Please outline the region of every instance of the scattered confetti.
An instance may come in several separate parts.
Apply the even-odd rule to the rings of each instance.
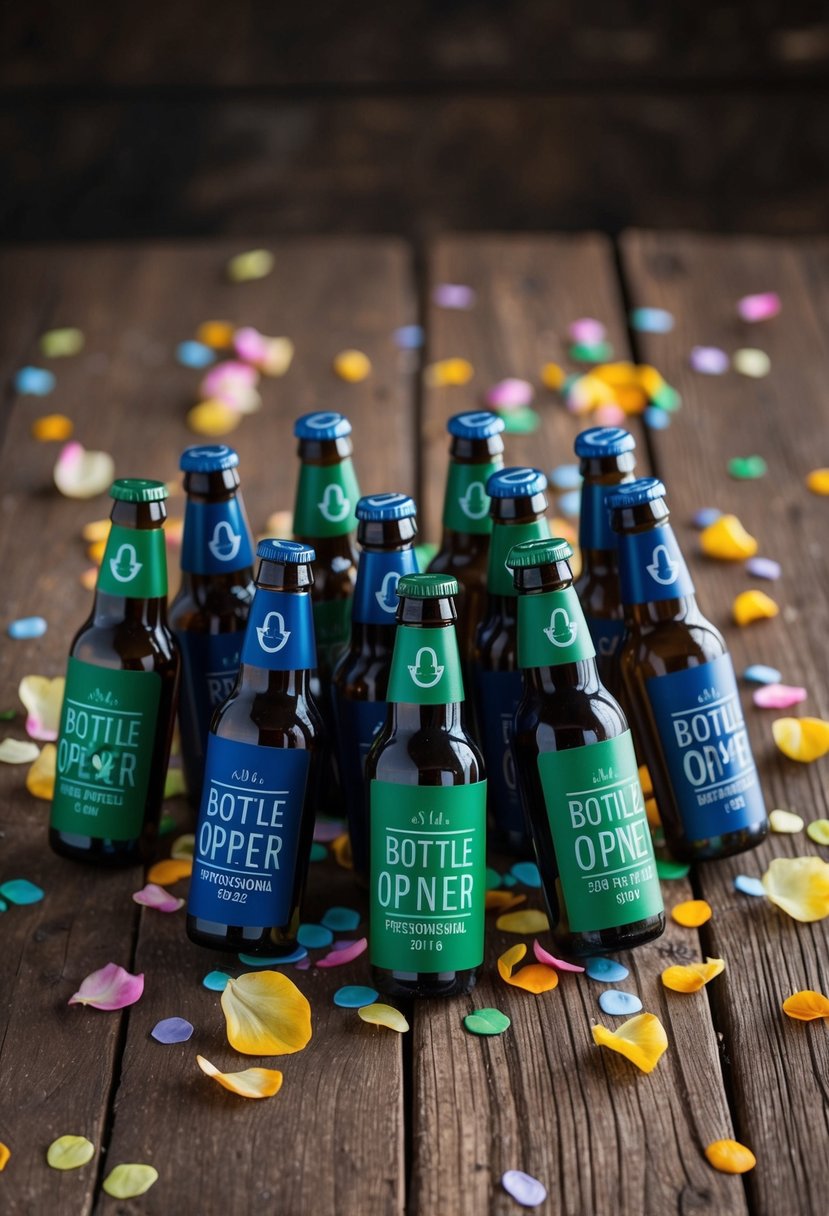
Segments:
[[[495,383],[484,395],[484,403],[497,411],[514,410],[526,407],[532,403],[535,393],[533,385],[528,381],[516,378],[508,378]]]
[[[393,340],[398,348],[404,350],[412,350],[419,349],[425,344],[425,332],[422,326],[412,324],[399,327],[393,331]]]
[[[230,978],[230,974],[217,970],[213,970],[206,974],[202,981],[202,985],[210,991],[214,991],[223,992]]]
[[[349,870],[353,869],[353,861],[350,838],[346,831],[331,842],[331,849],[338,865]]]
[[[687,994],[698,991],[714,978],[723,972],[725,968],[724,960],[707,958],[705,963],[695,963],[668,967],[661,975],[663,985],[670,990]]]
[[[329,954],[317,960],[315,966],[325,968],[344,965],[352,961],[367,950],[367,938],[363,937],[343,948],[338,948],[339,942]]]
[[[612,344],[606,341],[601,341],[596,343],[576,342],[569,347],[568,353],[570,358],[576,362],[603,363],[613,358],[614,350]]]
[[[791,917],[802,923],[809,923],[829,917],[829,864],[816,856],[795,858],[775,858],[761,879],[767,897]]]
[[[727,467],[729,475],[738,480],[754,480],[764,477],[767,472],[767,464],[763,457],[755,455],[744,457],[736,457],[729,460]]]
[[[779,295],[775,292],[765,292],[744,296],[737,302],[737,311],[742,320],[752,323],[771,318],[779,314],[781,307]]]
[[[221,1002],[226,1020],[228,1042],[235,1050],[248,1055],[276,1055],[289,1054],[302,1050],[310,1040],[312,1034],[310,1005],[305,997],[287,976],[275,971],[245,973],[236,979],[230,979],[221,996]]]
[[[133,975],[117,964],[109,963],[102,968],[91,973],[82,982],[79,989],[68,1001],[68,1005],[81,1004],[108,1011],[117,1010],[133,1004],[141,997],[144,987],[144,974]]]
[[[557,506],[558,510],[565,516],[569,518],[578,518],[581,508],[581,492],[578,490],[572,490],[559,496]]]
[[[120,1199],[127,1199],[139,1196],[149,1190],[158,1178],[158,1172],[154,1167],[144,1164],[129,1163],[116,1166],[104,1181],[102,1185],[105,1192],[111,1196]]]
[[[133,902],[155,909],[161,912],[170,913],[177,911],[185,904],[184,899],[177,898],[171,895],[160,886],[150,882],[132,895]]]
[[[703,530],[707,528],[724,514],[717,508],[701,508],[696,512],[692,518],[692,525],[699,530]]]
[[[101,494],[107,490],[113,481],[115,473],[115,464],[113,458],[107,453],[99,451],[88,451],[79,442],[71,441],[63,447],[53,470],[53,479],[60,493],[72,499],[87,499]]]
[[[463,1024],[470,1033],[482,1036],[488,1036],[499,1035],[508,1029],[511,1024],[511,1018],[494,1008],[482,1008],[474,1011],[463,1018]]]
[[[632,329],[637,332],[660,334],[664,334],[672,331],[674,327],[674,317],[669,311],[654,307],[640,307],[630,311],[630,324]]]
[[[779,563],[770,558],[758,557],[754,557],[746,562],[746,571],[750,576],[763,579],[770,581],[775,581],[779,579],[781,574],[781,567]]]
[[[244,361],[258,367],[261,363],[265,356],[267,339],[253,326],[244,326],[236,330],[233,337],[233,348],[237,356]]]
[[[779,670],[769,666],[760,664],[754,664],[747,667],[743,673],[743,679],[751,682],[763,684],[776,684],[780,682],[782,678],[782,674]]]
[[[510,948],[499,958],[497,964],[499,973],[504,982],[534,994],[538,994],[555,989],[558,984],[558,974],[555,969],[539,963],[529,964],[514,974],[514,967],[523,959],[527,952],[527,947],[522,943]]]
[[[194,340],[180,342],[176,348],[176,360],[183,366],[194,369],[202,369],[209,366],[215,362],[216,355],[213,349],[207,344]]]
[[[40,753],[40,749],[35,742],[7,737],[0,742],[0,762],[11,764],[21,764],[26,763],[30,764],[37,759]]]
[[[496,929],[504,932],[518,934],[530,934],[549,931],[549,921],[547,916],[544,912],[534,909],[526,909],[521,911],[505,913],[496,920]]]
[[[317,862],[324,861],[328,855],[328,851],[324,845],[318,842],[313,842],[311,848],[309,858],[310,862]]]
[[[192,860],[194,855],[195,845],[195,836],[191,833],[186,833],[176,838],[171,845],[171,858],[174,860]]]
[[[780,809],[770,811],[769,818],[770,827],[773,832],[781,834],[792,834],[801,832],[804,827],[804,821],[801,816],[791,811]]]
[[[819,819],[809,823],[806,828],[807,836],[814,842],[820,845],[829,846],[829,819]]]
[[[734,888],[740,893],[754,897],[765,897],[765,891],[762,881],[758,878],[745,875],[736,875],[733,881]]]
[[[824,496],[829,495],[829,468],[819,468],[812,471],[807,475],[806,482],[807,488],[813,493],[820,496]]]
[[[701,531],[700,544],[703,553],[708,556],[725,560],[737,561],[752,557],[758,552],[758,541],[747,532],[737,517],[731,514],[718,515],[718,517]]]
[[[728,371],[729,365],[729,358],[725,351],[715,347],[695,346],[691,351],[689,358],[690,365],[694,371],[707,375],[721,375]]]
[[[559,364],[552,362],[547,362],[542,367],[540,375],[541,381],[544,387],[553,391],[557,391],[562,388],[567,378],[566,374]]]
[[[517,881],[529,887],[536,888],[541,888],[541,877],[536,863],[529,861],[520,861],[512,865],[510,872]]]
[[[265,957],[260,957],[243,953],[238,954],[239,961],[245,965],[260,968],[293,964],[300,962],[309,956],[306,947],[300,946],[291,952],[281,956]]]
[[[802,1021],[810,1021],[820,1019],[829,1019],[829,998],[822,994],[813,990],[802,990],[787,998],[782,1005],[782,1009],[790,1018]]]
[[[65,686],[65,677],[51,678],[33,675],[23,677],[18,687],[18,695],[27,711],[25,727],[28,734],[33,738],[45,741],[55,741],[57,737]]]
[[[297,940],[301,946],[308,948],[318,948],[330,946],[333,941],[333,933],[330,929],[318,924],[300,924],[297,933]]]
[[[235,326],[230,322],[223,321],[207,321],[200,324],[196,332],[197,341],[215,350],[223,350],[231,346]]]
[[[4,1143],[0,1142],[0,1173],[4,1170],[11,1156],[11,1152],[8,1146]]]
[[[807,692],[805,688],[797,686],[788,686],[780,684],[770,684],[762,686],[753,693],[752,699],[754,704],[760,708],[784,709],[804,701],[807,697]]]
[[[766,352],[755,348],[742,348],[735,352],[732,360],[735,371],[744,376],[751,378],[762,378],[768,375],[771,369],[771,360]]]
[[[345,907],[335,906],[328,909],[322,917],[320,923],[328,929],[337,932],[350,932],[356,930],[359,925],[361,918],[359,911]]]
[[[671,419],[670,414],[654,406],[647,406],[643,413],[643,420],[646,426],[651,429],[662,430],[668,429],[671,424]]]
[[[226,269],[229,279],[234,282],[241,282],[262,279],[271,273],[274,265],[274,257],[270,251],[263,249],[254,249],[236,255],[228,261]]]
[[[755,589],[742,592],[734,600],[732,606],[732,613],[735,623],[740,626],[745,626],[759,620],[773,618],[779,614],[779,607],[775,601],[765,593]]]
[[[363,381],[370,375],[372,368],[371,361],[365,353],[354,349],[347,349],[338,353],[333,360],[333,370],[341,379],[349,383],[357,383]]]
[[[525,902],[528,897],[524,894],[518,894],[504,890],[488,890],[485,894],[485,910],[504,912]]]
[[[535,939],[533,945],[533,949],[536,960],[545,965],[560,971],[579,973],[584,973],[585,967],[558,958],[554,956],[549,952]]]
[[[560,492],[581,488],[582,479],[578,464],[562,464],[550,471],[549,478],[549,483],[556,490]]]
[[[642,1002],[637,995],[614,989],[607,989],[600,994],[598,1004],[603,1012],[612,1016],[629,1016],[642,1011]]]
[[[671,911],[672,919],[678,924],[684,927],[695,928],[707,923],[712,917],[712,910],[707,901],[692,899],[677,904]]]
[[[685,878],[688,874],[690,870],[690,865],[686,863],[681,863],[668,859],[656,858],[656,865],[657,873],[660,879],[669,880],[677,880]]]
[[[599,1024],[592,1026],[593,1039],[597,1045],[606,1047],[624,1056],[645,1073],[651,1073],[669,1044],[662,1023],[655,1015],[648,1013],[640,1013],[612,1031]]]
[[[521,408],[501,413],[504,423],[504,433],[519,434],[530,434],[535,432],[540,424],[540,417],[535,410],[528,408]]]
[[[40,442],[64,442],[72,436],[74,429],[74,424],[66,415],[55,413],[42,416],[34,420],[31,427],[33,438]]]
[[[534,1207],[544,1202],[547,1196],[547,1190],[541,1182],[530,1175],[518,1170],[509,1170],[502,1175],[501,1184],[507,1194],[523,1207]]]
[[[567,335],[574,344],[597,345],[605,340],[607,333],[606,326],[601,322],[593,318],[586,317],[577,319],[569,324],[567,328]]]
[[[358,1016],[367,1023],[385,1027],[399,1033],[406,1033],[410,1028],[408,1022],[402,1013],[393,1007],[383,1003],[375,1003],[358,1008]]]
[[[26,906],[39,902],[44,899],[44,892],[42,888],[26,879],[11,879],[0,884],[0,897],[15,905]]]
[[[21,395],[44,396],[49,394],[54,390],[56,383],[56,378],[54,374],[46,369],[30,366],[25,366],[18,371],[14,378],[14,389]]]
[[[261,372],[267,376],[274,378],[280,377],[286,374],[290,367],[295,353],[295,346],[290,338],[283,336],[265,338],[264,352],[257,365]]]
[[[598,956],[589,960],[586,967],[586,973],[588,977],[598,982],[614,984],[620,982],[628,977],[629,973],[628,968],[614,960],[602,956]]]
[[[427,366],[424,373],[426,384],[431,387],[462,386],[468,383],[474,375],[474,368],[468,360],[456,357],[438,361]]]
[[[189,410],[186,419],[188,427],[197,434],[214,437],[219,437],[229,433],[236,429],[241,420],[241,414],[223,401],[215,399],[209,399],[201,402]]]
[[[436,306],[448,309],[467,310],[473,307],[476,301],[476,294],[473,288],[464,284],[443,283],[436,286],[432,293],[432,301]]]
[[[798,718],[779,718],[772,723],[772,731],[775,742],[780,751],[790,759],[804,763],[809,763],[826,755],[829,750],[829,721],[813,717]]]
[[[87,1164],[93,1157],[95,1153],[95,1148],[92,1142],[83,1136],[71,1135],[66,1134],[56,1139],[49,1145],[46,1156],[47,1164],[52,1168],[60,1171],[75,1169]]]
[[[496,889],[501,886],[501,873],[491,867],[487,866],[485,870],[485,888],[487,891]]]
[[[47,358],[71,357],[77,354],[83,349],[85,342],[84,333],[76,327],[62,327],[52,329],[43,333],[40,338],[39,343],[41,354]]]
[[[9,637],[16,640],[25,640],[39,638],[46,633],[48,626],[46,620],[39,616],[30,616],[32,617],[19,618],[9,623],[7,630]]]
[[[338,989],[334,994],[333,1000],[335,1005],[342,1008],[358,1008],[376,1002],[379,994],[375,989],[365,986],[345,986]]]
[[[178,1017],[172,1017],[158,1021],[151,1031],[151,1036],[160,1043],[168,1045],[184,1042],[190,1039],[194,1031],[193,1025],[185,1019]]]
[[[746,1147],[731,1139],[724,1139],[709,1144],[704,1150],[706,1158],[711,1166],[721,1172],[732,1174],[742,1174],[752,1169],[756,1164],[756,1159],[753,1153]]]
[[[42,800],[51,801],[54,797],[54,791],[56,775],[56,764],[57,750],[55,744],[47,743],[42,749],[29,770],[26,777],[26,787],[29,793]]]
[[[181,879],[191,875],[193,866],[193,859],[174,859],[170,858],[158,862],[151,866],[147,874],[148,882],[162,886],[172,885]]]

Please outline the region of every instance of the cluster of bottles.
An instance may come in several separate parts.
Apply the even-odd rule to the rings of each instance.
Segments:
[[[575,440],[583,477],[580,536],[583,570],[574,583],[569,544],[548,532],[545,475],[535,468],[503,468],[502,420],[488,412],[466,412],[449,419],[451,446],[441,549],[425,574],[417,572],[415,503],[403,493],[359,497],[348,420],[329,411],[303,416],[295,425],[301,461],[292,540],[265,540],[254,550],[239,490],[236,453],[222,444],[188,448],[181,459],[187,502],[182,550],[182,584],[167,616],[164,484],[131,479],[114,483],[112,521],[91,615],[72,642],[60,730],[50,842],[64,856],[113,864],[142,863],[152,854],[181,676],[181,745],[188,792],[199,813],[186,929],[193,941],[215,948],[278,957],[294,952],[316,811],[346,808],[356,876],[370,891],[370,955],[376,986],[389,995],[452,995],[470,990],[482,961],[487,840],[516,856],[536,856],[557,944],[575,956],[628,948],[655,938],[664,929],[664,914],[635,748],[649,768],[669,850],[683,860],[715,859],[755,846],[769,828],[724,639],[697,608],[692,581],[670,526],[662,483],[634,477],[634,439],[620,428],[592,428]]]

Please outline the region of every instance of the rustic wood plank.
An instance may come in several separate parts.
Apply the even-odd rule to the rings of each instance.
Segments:
[[[624,264],[634,302],[668,308],[677,317],[674,331],[665,337],[639,337],[640,350],[682,391],[684,402],[669,431],[653,435],[658,469],[666,482],[681,544],[691,559],[703,609],[724,631],[739,673],[749,661],[778,666],[787,683],[802,684],[810,691],[806,704],[780,714],[754,708],[745,687],[745,712],[769,806],[796,810],[809,820],[829,815],[827,761],[801,766],[785,759],[772,742],[771,721],[784,714],[829,716],[826,501],[809,494],[803,480],[810,469],[825,462],[829,409],[825,389],[829,358],[825,321],[829,279],[829,246],[824,242],[796,242],[630,233],[623,242]],[[829,1108],[824,1078],[829,1074],[829,1041],[781,1014],[782,999],[801,988],[829,991],[829,921],[801,926],[767,903],[738,895],[731,884],[735,874],[762,875],[772,857],[828,854],[803,836],[772,836],[754,853],[699,867],[699,891],[713,905],[714,917],[702,935],[708,953],[726,959],[728,984],[710,987],[716,1024],[723,1037],[739,1137],[755,1151],[759,1165],[745,1178],[752,1209],[767,1214],[796,1206],[803,1213],[824,1213],[829,1203],[829,1179],[824,1164]],[[782,561],[783,579],[771,585],[750,579],[741,565],[702,560],[688,519],[703,504],[734,512],[760,541],[760,553]],[[769,378],[752,382],[733,373],[717,378],[699,376],[688,367],[688,350],[696,343],[720,345],[729,351],[753,345],[768,351],[773,367]],[[735,595],[752,586],[767,590],[782,606],[779,618],[740,630],[730,622],[730,605]],[[734,304],[745,293],[778,290],[783,306],[778,318],[752,326],[739,321]],[[768,461],[769,474],[760,481],[738,482],[726,476],[728,458],[758,453]]]
[[[601,1014],[596,1003],[601,987],[586,978],[564,975],[556,991],[536,998],[504,984],[497,975],[496,958],[518,939],[491,930],[483,976],[469,999],[417,1006],[414,1025],[413,1210],[425,1214],[451,1207],[460,1213],[511,1212],[515,1207],[499,1186],[504,1170],[519,1168],[545,1181],[550,1197],[541,1210],[555,1212],[744,1212],[743,1190],[739,1180],[712,1173],[701,1155],[702,1144],[731,1132],[716,1042],[706,1001],[674,1000],[662,987],[658,974],[670,963],[700,958],[699,935],[671,925],[659,941],[620,957],[632,974],[622,987],[639,994],[646,1010],[656,1013],[666,1027],[671,1048],[649,1077],[592,1044],[591,1023],[617,1021]],[[428,357],[463,355],[471,359],[477,374],[468,389],[442,389],[425,396],[422,440],[426,455],[426,501],[432,522],[440,508],[445,460],[444,420],[450,412],[478,403],[482,389],[506,374],[536,381],[542,362],[563,356],[566,324],[581,315],[604,320],[615,348],[624,357],[627,342],[609,245],[601,237],[538,237],[448,238],[437,243],[429,265],[430,282],[469,282],[479,293],[475,309],[464,313],[433,309],[429,314]],[[507,463],[531,462],[545,468],[572,459],[572,439],[582,425],[551,398],[541,399],[542,428],[532,437],[505,436]],[[472,1038],[462,1027],[462,1018],[471,1008],[501,1008],[512,1020],[510,1031],[496,1039]],[[667,903],[690,897],[688,882],[664,884]],[[647,453],[640,448],[640,467],[647,468]]]
[[[217,316],[293,337],[298,353],[286,378],[263,385],[264,409],[234,432],[251,521],[259,531],[271,510],[291,507],[296,474],[291,419],[304,409],[340,407],[355,420],[356,465],[365,490],[414,489],[412,383],[390,336],[393,327],[414,320],[406,251],[394,241],[321,241],[275,245],[276,269],[272,278],[233,286],[224,279],[224,260],[251,242],[152,248],[114,247],[21,251],[3,256],[4,291],[16,304],[14,321],[3,333],[4,384],[22,363],[38,362],[36,336],[52,324],[79,324],[88,337],[82,356],[54,363],[59,386],[48,400],[12,399],[4,457],[5,560],[7,617],[43,612],[51,627],[44,640],[28,643],[2,642],[11,675],[63,673],[69,639],[90,604],[77,579],[87,563],[79,537],[81,524],[106,512],[106,498],[80,503],[62,500],[50,484],[56,448],[31,441],[31,418],[61,408],[75,420],[77,439],[114,453],[118,475],[147,475],[178,481],[178,452],[193,439],[183,422],[200,376],[175,364],[172,349],[204,319]],[[305,1061],[291,1060],[283,1093],[264,1117],[262,1108],[222,1094],[197,1072],[193,1051],[160,1048],[145,1037],[157,1017],[192,1011],[198,1049],[230,1067],[219,1014],[207,1023],[200,977],[214,965],[210,954],[186,943],[182,920],[144,916],[135,961],[147,974],[147,996],[128,1016],[126,1049],[106,1166],[125,1160],[153,1160],[163,1177],[138,1210],[164,1212],[188,1210],[196,1186],[227,1211],[253,1210],[253,1195],[290,1193],[292,1210],[336,1211],[339,1204],[395,1213],[402,1205],[402,1061],[398,1036],[380,1036],[329,1004],[335,977],[308,976],[318,1033]],[[10,1017],[3,1050],[4,1092],[10,1100],[1,1134],[15,1154],[2,1179],[10,1210],[39,1211],[50,1205],[88,1212],[97,1167],[66,1176],[47,1169],[42,1156],[52,1137],[73,1130],[101,1144],[112,1078],[118,1079],[120,1015],[63,1008],[83,975],[109,960],[132,964],[137,911],[128,896],[142,884],[140,874],[102,875],[52,857],[45,841],[45,809],[22,790],[25,770],[3,768],[3,818],[14,847],[3,873],[40,880],[48,893],[43,905],[6,912],[3,966],[9,977]],[[373,376],[361,385],[344,385],[330,369],[332,355],[347,345],[363,348],[373,360]],[[340,894],[336,878],[321,875],[318,900]],[[193,1155],[193,1143],[213,1144],[215,1152]],[[100,1211],[116,1211],[115,1202],[101,1197]],[[170,513],[181,515],[184,500],[173,498]]]

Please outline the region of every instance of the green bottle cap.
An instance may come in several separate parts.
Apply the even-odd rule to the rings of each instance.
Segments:
[[[156,502],[166,500],[168,496],[168,490],[166,484],[159,481],[134,478],[117,479],[112,485],[110,491],[110,497],[114,500],[137,504]]]
[[[454,597],[459,593],[458,581],[453,577],[449,577],[437,574],[409,574],[401,577],[397,585],[397,593],[399,597],[403,597],[423,599]]]
[[[559,537],[548,538],[523,542],[512,547],[507,558],[506,564],[510,569],[533,568],[552,563],[568,560],[573,556],[573,551],[568,541]]]

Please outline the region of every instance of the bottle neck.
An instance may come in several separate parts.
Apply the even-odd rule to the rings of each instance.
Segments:
[[[349,439],[318,441],[301,441],[299,448],[301,463],[295,503],[293,530],[296,537],[307,542],[321,538],[345,537],[355,529],[357,521],[355,511],[360,491],[350,454],[351,446]]]
[[[550,534],[549,525],[545,515],[543,511],[525,511],[510,519],[500,519],[496,517],[490,541],[487,581],[487,589],[490,596],[512,599],[517,595],[511,572],[506,565],[507,558],[512,547],[522,542],[549,538]]]
[[[469,441],[455,438],[449,464],[442,519],[444,531],[467,537],[488,537],[492,530],[492,521],[490,515],[490,499],[486,491],[487,480],[492,474],[503,467],[502,444],[499,436],[490,441]],[[488,449],[491,442],[494,450]]]
[[[242,665],[268,673],[309,673],[316,668],[317,663],[310,589],[310,580],[301,586],[285,586],[283,579],[289,575],[293,579],[302,567],[281,566],[263,562],[248,619],[241,655]],[[266,566],[275,571],[283,571],[283,577],[275,576],[282,585],[273,586],[263,585],[263,572]]]
[[[353,637],[358,629],[368,626],[387,627],[394,631],[398,606],[397,585],[400,578],[404,575],[418,572],[417,559],[410,540],[393,547],[364,545],[358,569],[352,609]]]
[[[578,596],[572,584],[572,574],[566,561],[531,572],[538,575],[543,585],[536,587],[522,587],[518,600],[518,665],[523,670],[584,666],[595,666],[595,649]],[[558,576],[566,572],[566,578],[562,579]]]
[[[580,459],[580,470],[583,477],[579,525],[579,543],[585,566],[589,564],[597,570],[601,567],[603,572],[613,569],[618,538],[611,527],[606,498],[614,487],[634,479],[635,458],[632,451],[617,457],[596,458],[588,457]]]
[[[458,644],[454,625],[455,609],[451,599],[434,599],[424,600],[404,598],[398,613],[398,622],[387,693],[387,701],[416,706],[445,707],[465,699]]]
[[[462,702],[453,702],[444,704],[428,705],[398,702],[391,703],[392,729],[412,733],[423,730],[442,731],[460,734],[463,730]]]
[[[134,504],[116,500],[112,510],[111,525],[97,579],[94,613],[96,621],[107,622],[129,619],[155,625],[166,620],[167,564],[163,523],[167,516],[163,502]]]
[[[552,696],[563,691],[576,691],[592,694],[598,691],[601,686],[596,665],[595,659],[587,659],[561,665],[533,667],[524,669],[523,674],[526,688],[540,696]]]
[[[214,487],[200,492],[199,475],[189,474],[185,479],[185,487],[188,493],[182,541],[181,564],[183,575],[202,576],[229,575],[230,585],[250,582],[254,558],[251,535],[241,495],[236,491],[236,485]],[[223,474],[211,474],[208,479],[202,474],[201,480],[210,480]],[[227,475],[236,470],[226,470]]]
[[[694,604],[694,585],[666,514],[661,520],[652,518],[626,526],[619,534],[618,560],[621,595],[626,614],[636,606],[644,607],[663,603],[668,605],[668,616],[676,616],[686,611],[689,603]],[[660,610],[653,619],[666,619],[664,612]]]
[[[282,695],[287,697],[310,699],[312,673],[308,670],[290,670],[280,671],[255,666],[243,662],[240,667],[239,674],[236,686],[238,690],[256,694]]]

